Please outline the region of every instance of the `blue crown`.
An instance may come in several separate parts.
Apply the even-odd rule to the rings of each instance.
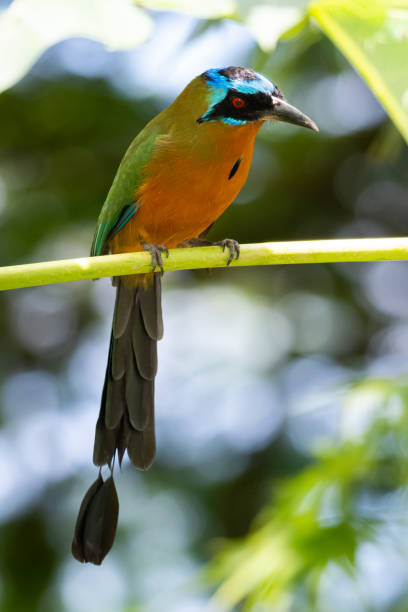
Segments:
[[[259,92],[270,93],[274,93],[277,88],[272,82],[262,75],[248,68],[234,67],[226,67],[228,68],[211,69],[202,74],[209,86],[225,91],[231,88],[235,89],[240,92],[245,94],[254,94]]]

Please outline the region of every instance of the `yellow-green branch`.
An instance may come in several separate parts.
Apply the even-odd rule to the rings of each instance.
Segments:
[[[395,238],[353,239],[266,243],[241,245],[241,254],[239,259],[232,262],[231,267],[245,266],[342,262],[362,262],[392,260],[408,260],[408,237]],[[0,290],[5,290],[63,282],[114,276],[144,273],[151,271],[151,259],[149,254],[144,252],[136,252],[116,255],[80,258],[4,267],[0,268]],[[171,250],[169,258],[163,260],[165,271],[175,270],[226,267],[229,251],[223,252],[220,247],[198,247],[200,248],[177,249]]]

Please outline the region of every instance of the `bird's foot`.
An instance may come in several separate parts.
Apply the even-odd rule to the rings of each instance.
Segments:
[[[159,269],[163,275],[164,270],[163,268],[162,253],[165,253],[167,259],[169,257],[169,253],[168,248],[162,245],[150,244],[143,241],[141,244],[144,251],[146,251],[150,253],[152,261],[152,271],[154,272],[158,266]]]
[[[234,258],[238,259],[240,255],[240,244],[236,240],[227,238],[219,241],[213,242],[207,240],[199,237],[186,240],[182,242],[177,246],[180,248],[196,247],[209,246],[221,246],[224,252],[227,247],[230,253],[227,265],[231,265],[230,264]]]
[[[230,265],[234,258],[238,259],[240,255],[240,244],[236,240],[227,238],[213,243],[211,243],[215,246],[221,246],[224,252],[227,247],[229,250],[229,257],[227,263],[228,267]]]

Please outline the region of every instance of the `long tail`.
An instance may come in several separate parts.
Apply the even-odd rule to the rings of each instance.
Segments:
[[[107,465],[112,466],[116,450],[120,464],[126,449],[132,463],[138,468],[145,470],[151,466],[156,452],[154,417],[154,381],[157,370],[157,341],[162,338],[163,332],[161,305],[161,277],[159,273],[155,273],[149,286],[128,287],[123,279],[116,278],[117,291],[108,360],[99,416],[96,426],[93,461],[98,466]]]

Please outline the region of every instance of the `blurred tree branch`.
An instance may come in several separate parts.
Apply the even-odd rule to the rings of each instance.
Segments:
[[[269,265],[317,263],[386,261],[408,260],[408,237],[389,238],[324,240],[251,244],[242,245],[240,258],[231,262],[231,267]],[[4,267],[0,268],[0,290],[5,290],[71,281],[123,275],[146,273],[151,272],[151,257],[146,251],[116,255],[70,259]],[[169,250],[169,259],[163,258],[164,271],[226,267],[229,253],[220,247],[194,247]]]

